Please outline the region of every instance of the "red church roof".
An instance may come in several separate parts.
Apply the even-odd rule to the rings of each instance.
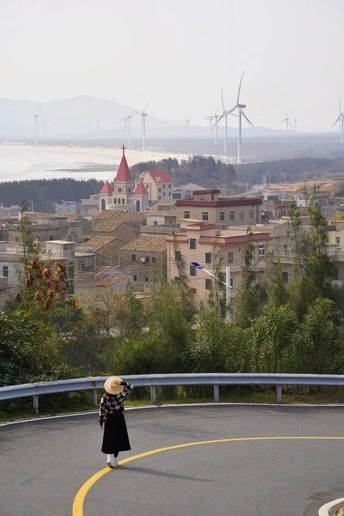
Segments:
[[[112,187],[107,180],[106,180],[101,190],[100,189],[100,193],[106,193],[108,194],[113,192],[114,191]]]
[[[122,158],[117,172],[116,179],[116,181],[130,181],[132,182],[133,180],[129,167],[126,160],[124,152],[125,148],[123,144],[122,148],[123,152]]]
[[[143,176],[145,174],[150,174],[151,176],[154,180],[157,183],[160,177],[163,183],[172,183],[172,180],[166,171],[148,171],[150,172],[145,172],[141,175]]]
[[[134,194],[144,194],[148,195],[148,192],[146,188],[143,183],[143,181],[140,181],[137,186],[134,192]]]

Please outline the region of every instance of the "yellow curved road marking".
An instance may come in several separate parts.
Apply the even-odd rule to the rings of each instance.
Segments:
[[[230,438],[204,441],[187,443],[175,445],[148,451],[119,461],[119,465],[122,465],[132,461],[138,459],[162,452],[193,446],[228,442],[249,441],[285,440],[344,440],[344,436],[279,436],[273,436],[271,437],[258,437],[236,438]],[[94,475],[81,486],[74,499],[72,511],[72,516],[83,516],[83,506],[85,497],[92,486],[104,475],[113,470],[107,467],[106,467]]]

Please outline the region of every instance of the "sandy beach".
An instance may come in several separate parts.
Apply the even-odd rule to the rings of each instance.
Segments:
[[[78,180],[95,178],[100,180],[111,179],[112,175],[111,170],[116,171],[121,159],[123,151],[120,147],[115,148],[67,146],[38,146],[5,143],[0,146],[0,182],[29,180],[36,179],[49,179],[70,177]],[[154,160],[158,161],[166,158],[187,159],[191,154],[181,154],[149,149],[143,152],[136,149],[126,149],[125,153],[129,166],[142,162]]]

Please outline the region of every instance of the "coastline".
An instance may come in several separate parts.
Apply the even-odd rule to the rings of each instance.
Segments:
[[[2,143],[4,144],[0,144],[0,149],[8,151],[16,151],[42,153],[69,154],[86,156],[85,155],[96,158],[102,158],[116,162],[121,160],[122,154],[122,149],[118,147],[111,148],[79,146],[75,145],[68,146],[52,145],[36,145]],[[139,162],[145,161],[158,160],[170,158],[175,158],[179,160],[190,158],[194,154],[176,153],[152,149],[148,149],[144,151],[132,148],[126,148],[126,157],[129,165],[133,165]]]

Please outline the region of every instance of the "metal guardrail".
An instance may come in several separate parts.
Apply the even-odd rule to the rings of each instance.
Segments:
[[[344,386],[344,375],[320,375],[272,373],[268,374],[258,373],[194,373],[192,374],[155,374],[122,376],[123,380],[127,381],[137,387],[149,387],[151,394],[151,402],[156,404],[156,387],[162,386],[191,385],[212,385],[214,389],[214,401],[218,403],[220,399],[219,386],[224,385],[276,385],[277,397],[277,403],[282,403],[282,386],[287,385],[291,386],[302,385],[335,386]],[[47,382],[41,382],[2,387],[0,389],[0,401],[10,399],[33,396],[33,410],[37,415],[39,411],[39,395],[86,390],[92,391],[92,401],[95,407],[98,407],[97,390],[103,389],[104,383],[108,376],[95,377],[70,379]]]

